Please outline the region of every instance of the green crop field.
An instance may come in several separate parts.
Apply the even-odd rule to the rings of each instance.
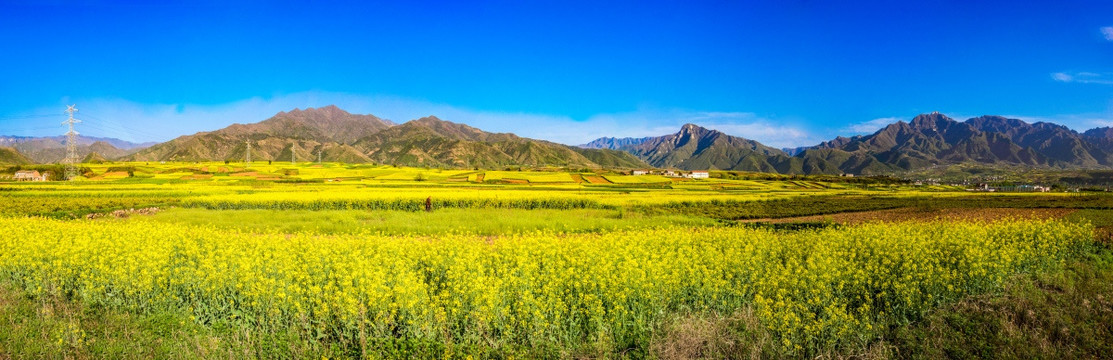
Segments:
[[[1108,238],[1113,225],[1113,195],[1071,193],[972,193],[959,188],[832,178],[744,179],[721,172],[700,180],[603,172],[454,170],[326,163],[225,164],[221,163],[126,163],[87,165],[80,180],[65,182],[0,182],[0,354],[18,358],[221,357],[302,358],[636,358],[995,357],[1101,357],[1109,351],[1113,268]]]

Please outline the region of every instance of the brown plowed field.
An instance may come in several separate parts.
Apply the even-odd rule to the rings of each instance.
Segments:
[[[611,184],[611,182],[601,176],[583,175],[583,179],[592,184]]]

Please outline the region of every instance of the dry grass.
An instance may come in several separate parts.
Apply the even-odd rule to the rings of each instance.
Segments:
[[[729,317],[710,315],[697,316],[691,315],[678,318],[668,325],[661,336],[654,339],[650,346],[650,353],[655,357],[662,359],[759,359],[771,357],[777,354],[771,335],[762,325],[751,309],[746,308]]]

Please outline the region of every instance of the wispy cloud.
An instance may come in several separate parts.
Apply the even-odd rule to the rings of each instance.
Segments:
[[[365,95],[313,91],[275,96],[268,98],[258,97],[217,105],[173,104],[144,104],[122,99],[62,99],[56,107],[32,109],[31,113],[59,113],[63,102],[77,103],[80,110],[77,117],[85,121],[78,129],[85,135],[115,137],[131,141],[165,141],[180,135],[219,129],[234,123],[252,123],[266,119],[278,112],[296,108],[319,107],[334,104],[350,112],[361,114],[373,114],[399,123],[433,114],[444,120],[467,124],[487,131],[510,132],[523,136],[572,145],[585,143],[602,136],[627,137],[657,136],[676,132],[684,123],[693,123],[729,134],[756,140],[770,146],[783,147],[810,145],[824,140],[798,126],[786,124],[780,119],[765,118],[753,113],[702,111],[684,109],[643,107],[629,112],[597,114],[586,119],[576,119],[561,115],[481,110],[438,103],[425,100],[383,95]],[[46,119],[51,125],[62,120],[61,114],[58,119]]]
[[[896,117],[887,117],[883,118],[879,118],[859,123],[853,124],[843,129],[843,130],[857,134],[864,134],[873,133],[890,124],[903,120],[902,118]]]
[[[1071,73],[1065,72],[1057,72],[1051,74],[1052,79],[1060,82],[1069,83],[1097,84],[1108,85],[1113,85],[1113,74],[1088,72],[1075,72]]]
[[[1109,41],[1113,41],[1113,26],[1106,26],[1108,27],[1104,27],[1100,28],[1100,30],[1105,39]]]

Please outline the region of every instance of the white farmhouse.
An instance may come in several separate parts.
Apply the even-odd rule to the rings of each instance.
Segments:
[[[14,175],[14,179],[18,181],[46,181],[46,174],[41,174],[37,171],[33,170],[19,170]]]

